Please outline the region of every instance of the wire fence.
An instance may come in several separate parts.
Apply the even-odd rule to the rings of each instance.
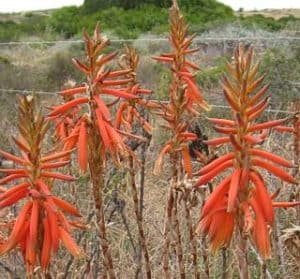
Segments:
[[[214,41],[218,42],[231,41],[252,41],[250,40],[259,41],[300,41],[300,36],[279,36],[273,37],[259,36],[247,37],[198,37],[194,39],[194,42],[209,42]],[[60,44],[81,44],[85,42],[82,40],[53,40],[49,41],[20,41],[0,42],[0,46],[13,45],[27,45]],[[115,43],[138,42],[166,42],[170,40],[166,38],[149,38],[127,39],[111,39],[110,42]]]
[[[294,42],[298,43],[300,40],[300,36],[278,36],[274,37],[262,36],[255,36],[233,37],[229,36],[219,37],[212,37],[205,36],[201,37],[196,37],[193,42],[200,43],[206,43],[219,42],[223,43],[238,42],[255,41],[284,42]],[[0,47],[8,46],[29,45],[41,45],[64,44],[82,44],[85,42],[82,40],[53,40],[49,41],[45,40],[38,41],[20,41],[0,42]],[[23,89],[25,90],[6,88],[0,88],[0,92],[10,94],[34,94],[48,96],[52,96],[60,92],[58,91],[49,91],[37,90]],[[140,42],[152,43],[155,42],[167,42],[170,40],[168,38],[148,37],[150,38],[126,39],[115,39],[109,40],[113,43]],[[272,113],[277,113],[292,114],[295,112],[291,111],[278,109],[269,109],[265,112]],[[300,87],[300,82],[298,81],[285,80],[284,83],[296,89]],[[230,107],[225,105],[219,104],[213,104],[212,107],[217,108],[226,109],[230,109]],[[220,90],[216,91],[212,91],[208,90],[212,93],[222,94]],[[55,88],[51,88],[55,90]]]
[[[42,95],[53,96],[59,93],[58,91],[49,92],[45,91],[24,90],[10,89],[8,89],[0,88],[0,92],[12,94],[24,94],[22,95],[31,94]],[[266,109],[265,112],[270,113],[278,113],[291,114],[291,115],[295,113],[294,111],[277,109]],[[231,109],[231,107],[226,105],[216,104],[210,104],[212,108],[219,108],[229,110]],[[154,101],[164,103],[168,102],[166,101],[162,101],[154,99],[152,99],[148,101]],[[219,93],[221,94],[223,92],[219,92],[215,91],[215,93]]]

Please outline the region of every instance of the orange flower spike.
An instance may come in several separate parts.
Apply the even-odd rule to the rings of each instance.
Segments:
[[[27,161],[23,159],[8,153],[1,150],[0,151],[0,155],[19,164],[26,165],[28,162]]]
[[[272,205],[273,207],[284,208],[292,207],[300,205],[300,202],[272,202]]]
[[[68,212],[76,216],[80,216],[79,212],[68,203],[60,199],[56,200],[58,207],[53,201],[53,197],[48,186],[43,180],[43,177],[71,181],[75,178],[56,172],[50,172],[42,170],[44,169],[55,169],[67,165],[70,161],[51,162],[57,159],[60,159],[71,151],[53,154],[42,157],[42,146],[43,140],[48,129],[47,123],[40,112],[36,112],[33,100],[31,96],[20,98],[19,111],[19,120],[20,140],[15,141],[20,152],[25,160],[25,164],[15,156],[5,153],[6,157],[13,159],[22,165],[23,168],[3,170],[8,176],[2,179],[1,182],[9,182],[15,179],[22,178],[25,182],[14,186],[0,195],[0,207],[16,204],[19,200],[23,199],[25,204],[18,213],[12,230],[8,238],[0,248],[0,255],[4,254],[15,248],[19,243],[26,265],[27,276],[31,276],[37,263],[41,264],[44,271],[49,264],[51,252],[49,252],[49,245],[52,247],[53,251],[57,251],[59,244],[59,230],[58,232],[59,221],[57,217],[59,206]],[[40,218],[49,219],[49,229],[45,223],[40,224]],[[53,237],[53,241],[49,242],[50,233]]]
[[[128,87],[126,91],[137,98],[133,99],[125,99],[121,102],[116,114],[115,123],[115,127],[119,129],[123,124],[126,131],[131,132],[135,118],[143,128],[143,129],[149,133],[151,133],[152,128],[150,124],[142,118],[137,109],[139,105],[147,108],[147,100],[144,100],[142,95],[151,93],[151,90],[144,89],[140,88],[140,84],[138,82],[137,75],[136,73],[139,61],[139,57],[135,49],[126,45],[124,48],[124,54],[120,57],[119,62],[119,66],[125,71],[127,69],[131,70],[127,72],[126,75],[128,81]]]
[[[131,82],[133,80],[130,78],[126,79],[114,80],[103,81],[102,84],[104,86],[117,86],[122,85],[126,84],[125,85]]]
[[[13,138],[14,142],[16,143],[19,148],[25,152],[30,152],[30,148],[26,142],[21,137],[18,139],[14,137]]]
[[[119,107],[116,115],[115,126],[118,129],[120,129],[122,123],[123,113],[127,108],[128,104],[124,103],[122,103]]]
[[[152,56],[152,59],[162,62],[173,63],[174,59],[169,57],[154,56]]]
[[[270,85],[271,84],[267,84],[265,85],[251,98],[249,98],[248,103],[249,106],[251,106],[255,104],[266,92],[269,89]]]
[[[36,253],[35,249],[31,247],[30,240],[30,238],[27,234],[26,243],[26,251],[25,255],[26,269],[28,275],[31,276],[32,276],[34,267],[36,262]]]
[[[230,143],[230,138],[228,137],[219,137],[221,138],[217,138],[203,141],[204,143],[208,145],[215,146],[221,145],[225,143]]]
[[[102,113],[103,117],[106,121],[110,121],[111,120],[111,116],[109,111],[107,107],[104,102],[103,102],[99,96],[94,96],[94,98],[96,102],[98,108]]]
[[[163,162],[164,156],[172,149],[172,145],[169,143],[167,144],[166,144],[162,150],[161,150],[159,155],[155,163],[154,169],[153,172],[156,176],[157,175],[160,173]]]
[[[97,66],[101,66],[112,60],[117,56],[118,52],[116,51],[114,52],[109,54],[105,56],[99,56],[97,60]]]
[[[252,132],[265,129],[275,127],[282,124],[283,123],[289,119],[287,118],[283,119],[275,120],[271,121],[262,123],[254,125],[249,127],[248,131],[251,132]]]
[[[80,70],[87,75],[91,74],[90,73],[90,68],[89,70],[88,66],[85,65],[75,58],[73,58],[72,61],[75,66]]]
[[[5,177],[1,179],[0,180],[0,184],[8,184],[6,183],[10,182],[14,180],[17,180],[21,178],[27,177],[28,175],[23,172],[23,173],[12,174]]]
[[[255,114],[255,113],[264,111],[270,100],[270,99],[271,98],[267,97],[265,98],[258,103],[252,107],[248,108],[246,111],[247,115],[250,119],[251,121],[251,115]]]
[[[117,97],[123,98],[126,99],[134,99],[138,98],[136,96],[125,91],[115,89],[103,88],[101,89],[102,93],[103,93]]]
[[[234,215],[225,211],[221,211],[215,214],[215,220],[216,224],[219,226],[215,228],[215,232],[211,238],[211,244],[210,249],[211,247],[212,252],[216,252],[220,247],[228,245],[231,239],[234,227]],[[216,217],[217,215],[218,217],[217,219]]]
[[[200,169],[198,173],[197,171],[197,174],[203,175],[217,167],[221,164],[225,162],[234,158],[234,154],[235,153],[231,152],[218,158],[214,160]]]
[[[234,212],[239,220],[244,220],[244,224],[236,222],[240,227],[239,232],[245,231],[250,232],[251,226],[254,242],[263,258],[270,258],[270,241],[268,229],[268,224],[272,224],[274,217],[273,207],[297,206],[298,202],[289,203],[281,202],[272,202],[273,197],[268,192],[263,177],[256,171],[257,167],[263,168],[281,179],[292,184],[297,184],[296,179],[285,171],[281,167],[293,167],[292,163],[277,155],[254,147],[254,145],[262,143],[268,136],[268,129],[278,127],[290,118],[275,120],[262,123],[254,123],[266,108],[269,101],[268,97],[260,100],[267,90],[269,85],[258,88],[264,80],[264,76],[256,77],[258,70],[258,64],[253,65],[253,49],[239,46],[234,54],[233,63],[227,65],[229,77],[224,77],[222,83],[224,94],[233,111],[234,120],[216,119],[210,119],[212,123],[216,124],[215,130],[227,136],[205,141],[207,145],[216,146],[230,143],[233,151],[217,159],[197,172],[200,177],[194,186],[199,186],[209,182],[227,168],[234,167],[234,171],[228,183],[228,177],[221,182],[208,199],[206,208],[201,214],[200,228],[202,232],[209,235],[213,248],[219,247],[221,243],[225,243],[225,234],[223,239],[218,237],[217,229],[221,230],[215,222],[222,214],[216,211],[216,208],[222,208],[225,201],[228,212]],[[257,91],[256,95],[252,96],[253,91]],[[249,204],[253,211],[249,210]]]
[[[288,132],[292,133],[294,132],[294,128],[292,127],[282,126],[278,126],[274,128],[276,131],[281,132]]]
[[[171,131],[171,135],[170,139],[166,144],[170,156],[178,159],[186,173],[190,176],[190,171],[191,164],[187,164],[187,151],[182,152],[182,149],[177,147],[181,147],[184,139],[186,145],[196,139],[192,137],[183,138],[181,134],[189,132],[193,120],[200,112],[196,110],[196,107],[206,110],[210,109],[209,105],[205,102],[201,92],[196,83],[194,70],[199,70],[199,67],[192,62],[188,61],[187,55],[193,54],[200,49],[189,49],[196,35],[189,36],[189,27],[179,9],[178,5],[174,2],[170,12],[170,32],[169,39],[172,49],[169,53],[153,57],[154,59],[164,63],[170,64],[170,68],[172,73],[172,77],[169,94],[169,101],[167,105],[162,105],[159,113],[166,122],[164,126]],[[162,160],[164,156],[160,156],[165,152],[161,152],[155,165],[155,173],[157,173],[159,165],[162,165]]]
[[[102,114],[100,110],[96,110],[97,122],[97,124],[104,146],[110,150],[112,150],[110,138],[109,139],[108,133],[106,127],[104,123],[105,119],[104,121]]]
[[[208,120],[215,124],[227,126],[231,127],[235,125],[235,122],[231,120],[224,119],[212,118],[207,118],[207,120]]]
[[[71,163],[70,162],[68,159],[68,161],[64,161],[51,163],[47,163],[41,164],[41,169],[51,169],[56,168],[54,169],[61,167],[63,167]]]
[[[51,195],[51,193],[47,184],[41,179],[37,179],[35,182],[35,184],[38,190],[41,192],[46,195]]]

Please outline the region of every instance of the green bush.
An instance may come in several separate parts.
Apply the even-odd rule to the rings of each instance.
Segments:
[[[79,32],[79,24],[81,20],[80,8],[79,8],[75,6],[70,6],[68,7],[64,7],[53,12],[49,20],[48,21],[49,26],[56,32],[62,34],[65,38],[69,38],[73,36]]]
[[[43,37],[51,35],[61,35],[65,38],[69,38],[80,34],[84,28],[91,32],[98,20],[101,26],[104,31],[108,31],[122,38],[136,38],[142,34],[148,32],[159,34],[166,32],[168,29],[168,14],[171,0],[107,0],[86,0],[83,6],[79,7],[73,6],[58,9],[52,12],[47,16],[31,12],[26,13],[18,22],[11,21],[0,21],[0,41],[18,40],[22,36],[31,35]],[[231,8],[214,0],[178,0],[179,4],[182,8],[183,12],[191,26],[191,31],[199,33],[223,25],[236,19]],[[282,18],[278,20],[258,15],[247,17],[239,16],[239,22],[246,27],[253,27],[263,29],[270,31],[276,31],[284,29],[289,24],[300,23],[300,20],[292,16]]]
[[[283,17],[277,20],[273,18],[269,17],[266,17],[262,15],[255,15],[246,17],[240,16],[240,20],[243,26],[247,27],[258,28],[263,29],[269,31],[279,31],[285,28],[286,28],[287,24],[290,23],[296,23],[296,22],[300,23],[300,19],[293,16],[291,16]]]
[[[10,20],[6,21],[0,21],[0,41],[2,42],[7,41],[16,40],[21,36],[22,32],[22,31],[19,24],[18,24],[13,21]]]
[[[279,47],[270,48],[266,51],[262,57],[261,72],[266,72],[267,74],[266,80],[271,82],[271,87],[269,91],[272,96],[272,102],[277,103],[283,103],[285,104],[290,101],[296,99],[299,94],[299,89],[294,86],[292,82],[296,82],[300,80],[300,46],[283,45]]]

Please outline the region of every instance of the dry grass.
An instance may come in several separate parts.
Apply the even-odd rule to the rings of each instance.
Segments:
[[[300,9],[263,9],[265,10],[253,11],[248,11],[236,12],[236,15],[239,16],[241,15],[246,17],[249,16],[258,15],[262,15],[266,17],[270,17],[275,19],[279,19],[283,17],[292,16],[297,17],[295,18],[300,18]]]

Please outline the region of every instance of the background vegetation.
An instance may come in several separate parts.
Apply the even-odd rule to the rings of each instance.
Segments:
[[[103,0],[85,0],[84,4],[80,7],[72,6],[55,10],[36,12],[28,12],[24,14],[0,14],[0,41],[19,40],[25,36],[34,36],[51,38],[52,37],[69,38],[80,35],[83,29],[86,28],[91,31],[95,22],[100,20],[103,29],[110,32],[116,36],[124,38],[135,38],[144,33],[150,32],[157,34],[163,33],[168,29],[167,16],[171,0],[137,0],[131,1],[111,0],[107,1]],[[260,28],[269,31],[277,31],[282,30],[288,26],[299,24],[300,20],[292,15],[281,17],[277,19],[263,15],[254,14],[250,16],[245,16],[244,13],[237,14],[229,7],[214,0],[200,0],[195,1],[181,0],[179,2],[188,21],[195,32],[204,32],[225,24],[237,22],[242,26],[248,28]]]

